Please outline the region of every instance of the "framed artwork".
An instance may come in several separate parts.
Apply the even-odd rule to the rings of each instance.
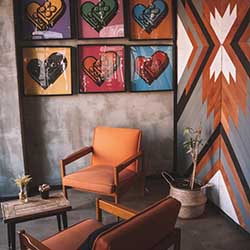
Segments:
[[[25,96],[44,95],[68,95],[72,94],[72,77],[71,73],[72,67],[72,47],[22,47],[23,63],[23,82],[24,92]]]
[[[154,46],[147,45],[145,46],[130,46],[130,73],[131,91],[162,91],[173,90],[174,86],[173,81],[174,72],[173,71],[173,46],[169,45],[165,46],[165,45]]]
[[[125,91],[125,71],[124,67],[125,53],[125,49],[123,45],[114,45],[110,46],[104,45],[79,45],[78,48],[78,63],[79,81],[80,93],[107,92],[120,92]]]
[[[71,12],[70,0],[22,0],[15,3],[20,6],[19,11],[21,11],[20,17],[21,33],[21,39],[26,40],[38,40],[61,39],[68,39],[72,38]]]
[[[78,39],[103,38],[120,38],[125,37],[124,22],[124,11],[123,0],[78,0]]]
[[[130,0],[130,40],[138,40],[161,39],[173,39],[174,37],[173,32],[174,28],[173,27],[173,5],[172,0]]]

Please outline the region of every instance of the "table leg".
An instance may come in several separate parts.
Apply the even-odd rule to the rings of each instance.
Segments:
[[[7,226],[7,230],[8,242],[8,248],[11,249],[11,234],[10,225],[8,222]]]
[[[64,212],[60,215],[62,215],[62,220],[64,229],[66,229],[68,226],[67,216],[66,212]]]
[[[9,249],[14,250],[16,250],[16,224],[14,223],[9,223],[8,226],[8,239]]]
[[[57,216],[58,232],[59,231],[61,231],[61,221],[60,214],[59,214],[55,216]]]

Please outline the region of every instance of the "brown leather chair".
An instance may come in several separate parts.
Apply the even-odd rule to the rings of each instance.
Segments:
[[[180,207],[180,202],[170,197],[168,197],[154,204],[143,211],[138,213],[134,210],[128,209],[123,206],[101,200],[97,200],[97,220],[88,219],[70,227],[41,242],[31,236],[23,231],[19,232],[21,250],[25,250],[29,249],[34,250],[78,250],[83,243],[93,231],[102,227],[101,218],[101,211],[103,210],[125,219],[125,220],[100,233],[95,239],[92,246],[92,250],[157,250],[166,249],[173,245],[174,245],[174,250],[180,250],[180,237],[181,233],[179,228],[174,228]]]
[[[138,159],[142,157],[142,152],[140,151],[141,135],[142,135],[141,130],[137,129],[122,128],[100,127],[96,127],[94,133],[93,142],[93,146],[84,148],[68,156],[64,159],[60,161],[61,169],[63,191],[67,199],[67,188],[70,187],[75,189],[97,193],[103,195],[111,196],[115,198],[115,202],[119,203],[119,197],[128,190],[133,182],[139,180],[141,184],[141,188],[143,191],[144,185],[143,176],[138,164]],[[65,167],[70,163],[90,153],[92,153],[92,157],[90,165],[75,172],[67,175]]]

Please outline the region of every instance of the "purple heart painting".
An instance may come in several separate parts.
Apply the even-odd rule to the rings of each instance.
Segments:
[[[70,0],[35,0],[37,1],[29,0],[22,0],[21,3],[21,8],[20,8],[22,20],[21,21],[22,35],[22,39],[27,40],[66,39],[70,39],[72,35],[70,15]]]

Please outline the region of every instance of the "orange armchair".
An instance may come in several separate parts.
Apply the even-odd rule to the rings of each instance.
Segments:
[[[166,249],[174,245],[174,250],[180,250],[180,244],[181,232],[179,228],[175,228],[175,225],[180,208],[180,202],[170,197],[168,197],[154,204],[143,211],[138,213],[134,210],[129,209],[123,206],[101,200],[97,200],[96,209],[97,207],[97,220],[91,219],[87,219],[66,229],[43,241],[39,241],[23,231],[19,232],[21,250],[79,250],[88,240],[91,235],[95,234],[91,244],[88,244],[88,249],[97,250],[139,250],[145,250],[149,249],[153,250]],[[101,222],[101,215],[103,210],[126,220],[103,230],[103,225]],[[96,230],[100,231],[96,234]]]
[[[103,127],[102,127],[96,127],[94,133],[93,142],[93,146],[84,148],[68,156],[64,159],[60,161],[61,169],[63,191],[67,199],[67,188],[71,187],[75,189],[91,192],[114,197],[115,203],[119,203],[120,196],[127,191],[133,182],[139,180],[142,186],[144,185],[142,170],[140,169],[138,160],[143,156],[142,151],[140,151],[141,137],[141,130],[137,129]],[[90,153],[92,153],[91,164],[88,166],[70,174],[66,175],[66,166],[76,160]]]

